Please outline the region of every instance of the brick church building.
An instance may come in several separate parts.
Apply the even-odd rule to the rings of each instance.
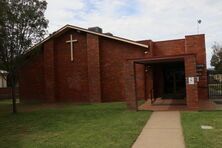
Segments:
[[[202,99],[208,99],[206,63],[205,42],[205,38],[203,34],[197,35],[189,35],[182,39],[159,41],[156,42],[151,40],[135,41],[114,36],[110,33],[103,33],[101,28],[97,27],[86,29],[70,25],[66,25],[27,51],[25,56],[28,61],[20,70],[19,85],[20,98],[22,102],[68,102],[68,101],[81,103],[98,102],[126,101],[130,108],[137,108],[137,99],[146,99],[146,100],[158,98],[184,99],[188,108],[198,108],[198,102]]]

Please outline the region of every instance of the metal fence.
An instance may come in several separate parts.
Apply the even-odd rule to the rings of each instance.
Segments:
[[[222,99],[222,71],[208,71],[208,84],[209,98],[214,99]]]

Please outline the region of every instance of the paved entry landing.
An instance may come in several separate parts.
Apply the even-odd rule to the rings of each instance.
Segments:
[[[139,110],[145,110],[162,111],[174,111],[195,110],[216,110],[221,109],[221,107],[220,107],[213,102],[213,101],[208,99],[204,100],[199,100],[199,107],[197,108],[189,108],[185,105],[182,104],[184,104],[184,100],[180,100],[166,99],[157,99],[155,103],[153,104],[152,105],[150,100],[149,98],[146,102],[138,107]]]
[[[185,148],[185,146],[183,134],[180,119],[180,112],[178,111],[156,111],[158,112],[153,112],[153,113],[134,144],[133,143],[133,148]]]

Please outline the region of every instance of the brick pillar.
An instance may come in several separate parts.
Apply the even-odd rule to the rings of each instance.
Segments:
[[[127,61],[124,66],[125,83],[125,95],[128,108],[133,110],[137,110],[137,106],[136,93],[136,88],[135,84],[136,86],[135,75],[135,65],[133,61]]]
[[[44,72],[45,88],[45,99],[50,102],[54,102],[55,100],[55,72],[54,65],[54,44],[53,40],[50,40],[44,43]]]
[[[187,106],[190,108],[198,108],[198,87],[197,83],[195,79],[196,75],[196,61],[195,56],[189,56],[185,57],[185,68],[186,84],[186,98]],[[189,84],[188,81],[189,77],[193,77],[194,79],[194,84]]]
[[[101,102],[101,90],[100,67],[100,63],[99,46],[99,40],[98,36],[91,34],[87,34],[87,50],[88,68],[88,82],[89,98],[91,102]]]
[[[203,65],[202,69],[199,76],[198,89],[198,95],[199,99],[208,99],[208,87],[207,76],[206,59],[205,41],[205,37],[204,34],[199,34],[201,35],[195,35],[185,36],[185,52],[187,53],[191,53],[196,54],[196,63],[199,64]]]

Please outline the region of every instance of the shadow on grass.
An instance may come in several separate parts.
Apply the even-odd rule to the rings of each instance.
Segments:
[[[10,147],[81,147],[130,147],[139,134],[147,120],[151,112],[143,111],[145,112],[133,112],[127,110],[125,103],[101,103],[103,104],[81,105],[68,105],[64,104],[60,106],[45,108],[28,112],[19,112],[16,116],[8,112],[0,114],[0,130],[2,134],[0,136],[0,145]],[[20,103],[19,108],[24,107]],[[26,104],[24,108],[28,108]]]

